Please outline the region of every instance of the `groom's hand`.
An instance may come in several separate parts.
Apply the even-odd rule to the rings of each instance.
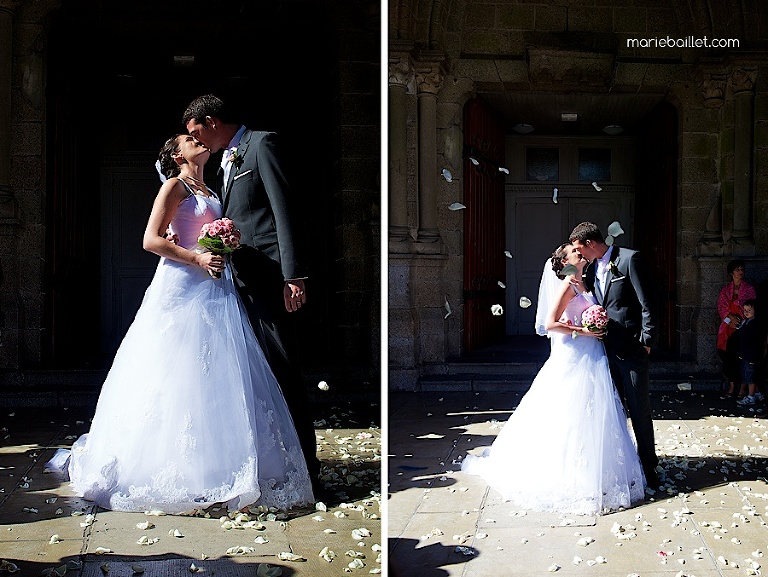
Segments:
[[[302,305],[306,303],[305,287],[303,279],[293,279],[285,282],[284,289],[284,301],[287,312],[293,312],[299,310]]]

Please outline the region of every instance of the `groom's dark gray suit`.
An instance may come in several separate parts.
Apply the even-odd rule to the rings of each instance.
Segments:
[[[230,169],[227,185],[222,192],[223,169],[219,168],[217,186],[223,205],[224,216],[232,219],[241,232],[241,247],[232,254],[232,263],[238,288],[247,310],[252,325],[261,342],[269,363],[278,380],[294,420],[311,476],[315,479],[319,469],[316,453],[316,440],[312,417],[309,411],[306,389],[294,359],[295,331],[284,304],[283,289],[286,280],[307,277],[296,220],[297,200],[289,184],[289,178],[281,161],[277,134],[270,132],[263,132],[246,129],[237,147],[237,157]]]
[[[655,345],[657,329],[654,307],[653,285],[649,270],[640,254],[634,250],[613,245],[610,257],[611,265],[606,274],[605,286],[595,284],[597,258],[585,268],[585,284],[605,309],[609,318],[607,333],[603,339],[608,357],[612,376],[619,393],[626,401],[638,447],[638,454],[649,481],[656,480],[655,468],[658,464],[655,448],[655,443],[649,395],[649,358],[645,348]]]

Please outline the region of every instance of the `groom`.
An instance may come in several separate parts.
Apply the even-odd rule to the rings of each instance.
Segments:
[[[586,288],[591,291],[607,312],[609,319],[607,333],[603,339],[608,357],[612,377],[619,393],[626,401],[638,447],[638,454],[644,470],[648,487],[656,488],[660,485],[656,469],[659,462],[655,450],[654,434],[649,395],[649,355],[651,347],[655,342],[657,328],[653,300],[653,288],[649,272],[640,254],[635,250],[606,244],[599,228],[591,222],[582,222],[571,231],[569,242],[590,262],[584,272]]]
[[[295,345],[289,314],[299,310],[306,303],[305,284],[306,272],[301,257],[301,248],[295,214],[297,207],[296,191],[291,189],[281,160],[279,142],[276,133],[253,131],[237,122],[222,100],[214,95],[204,95],[193,100],[184,112],[182,121],[188,132],[215,153],[223,149],[221,165],[217,174],[217,191],[222,201],[224,216],[233,220],[242,233],[240,248],[231,255],[235,281],[246,308],[250,322],[281,388],[294,422],[317,498],[322,489],[319,484],[320,463],[316,456],[316,436],[305,387],[293,357]]]

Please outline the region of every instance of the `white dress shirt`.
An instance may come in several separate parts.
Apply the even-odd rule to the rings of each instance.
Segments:
[[[231,158],[234,151],[236,151],[246,127],[243,124],[231,140],[226,149],[224,149],[221,162],[221,166],[224,171],[224,177],[223,184],[225,191],[228,184],[230,171],[232,166]]]
[[[595,276],[596,284],[599,288],[601,294],[604,295],[607,287],[607,274],[610,269],[610,265],[609,265],[611,258],[613,246],[610,246],[606,252],[597,262],[596,277]]]

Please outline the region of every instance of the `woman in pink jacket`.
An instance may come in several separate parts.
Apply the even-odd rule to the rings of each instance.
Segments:
[[[728,384],[727,395],[731,396],[735,394],[735,384],[740,381],[738,359],[736,355],[728,346],[728,339],[735,331],[743,320],[743,305],[746,300],[756,298],[756,292],[754,286],[744,281],[745,271],[745,262],[740,259],[734,259],[727,264],[727,272],[733,279],[721,289],[717,304],[718,312],[721,319],[717,335],[717,352],[722,362],[724,378]],[[740,387],[739,397],[746,395],[746,385],[742,383]]]

